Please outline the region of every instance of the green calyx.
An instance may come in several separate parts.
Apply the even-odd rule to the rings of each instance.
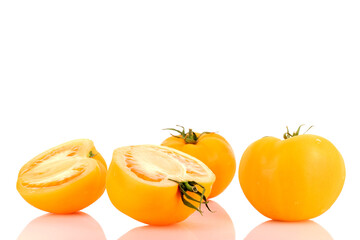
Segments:
[[[292,137],[298,136],[300,134],[300,130],[303,125],[304,127],[304,124],[303,124],[299,126],[296,132],[293,132],[292,135],[289,131],[288,125],[286,128],[287,128],[287,132],[285,133],[284,133],[283,137],[284,139],[288,139]],[[310,130],[313,126],[313,125],[309,127],[303,134],[304,134]]]
[[[89,158],[91,158],[95,156],[97,155],[92,153],[94,152],[90,151],[88,155]]]
[[[206,189],[201,185],[194,181],[187,181],[181,182],[171,179],[167,179],[169,180],[177,183],[180,191],[181,198],[183,202],[186,206],[196,210],[197,211],[202,215],[203,211],[201,209],[201,204],[205,204],[206,208],[211,212],[214,212],[209,208],[208,203],[208,201],[204,194]],[[198,200],[189,195],[187,192],[189,192],[194,193],[200,197],[200,199]],[[197,206],[193,205],[189,200],[193,201],[200,204]],[[197,186],[198,186],[202,189],[201,193],[198,189]]]
[[[201,136],[205,134],[209,134],[213,132],[204,132],[197,136],[195,132],[194,133],[192,129],[190,129],[186,134],[185,129],[183,126],[178,125],[176,126],[182,128],[182,131],[179,130],[174,128],[166,128],[162,130],[167,130],[174,131],[180,134],[181,135],[176,135],[170,134],[174,137],[184,139],[184,141],[188,144],[196,144]]]

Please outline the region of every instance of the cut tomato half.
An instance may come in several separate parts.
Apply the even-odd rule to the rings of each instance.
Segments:
[[[179,222],[185,219],[196,210],[201,211],[201,204],[207,202],[206,198],[210,194],[211,188],[215,180],[215,176],[209,168],[202,162],[191,156],[171,148],[153,145],[138,145],[119,148],[114,151],[112,163],[109,168],[107,179],[107,192],[111,201],[116,208],[127,215],[137,220],[148,224],[157,225],[165,225]]]
[[[39,155],[34,158],[22,167],[18,175],[17,188],[22,197],[33,206],[45,211],[55,213],[71,213],[83,209],[95,201],[101,196],[105,189],[106,171],[106,164],[103,158],[96,150],[92,141],[85,139],[71,141],[50,149]]]

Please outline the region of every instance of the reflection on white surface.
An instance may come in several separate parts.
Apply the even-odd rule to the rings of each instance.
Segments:
[[[49,213],[39,217],[30,222],[25,228],[22,232],[18,238],[18,240],[105,240],[106,238],[104,233],[100,225],[91,217],[87,214],[82,212],[76,212],[78,213],[64,215],[54,214]]]
[[[298,222],[283,222],[275,221],[271,220],[263,223],[258,226],[251,231],[245,239],[246,240],[308,240],[333,240],[330,234],[322,227],[318,224],[310,220]]]
[[[209,201],[210,208],[215,212],[213,213],[204,211],[203,216],[202,216],[197,212],[193,214],[187,219],[180,223],[168,226],[146,226],[135,228],[131,230],[117,240],[137,240],[141,239],[152,240],[224,240],[235,240],[235,230],[231,219],[224,209],[220,205],[213,201]]]

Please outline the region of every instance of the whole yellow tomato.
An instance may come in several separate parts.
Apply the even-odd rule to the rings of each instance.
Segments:
[[[236,169],[236,163],[234,153],[229,143],[221,135],[211,132],[205,132],[201,134],[193,132],[191,128],[187,134],[182,126],[182,131],[171,128],[165,130],[171,130],[176,131],[179,135],[174,135],[163,141],[161,145],[173,148],[188,154],[198,159],[207,165],[215,175],[216,179],[209,197],[211,198],[216,196],[223,192],[233,179]]]
[[[240,184],[245,195],[251,204],[261,213],[267,217],[275,220],[288,221],[297,221],[309,219],[319,216],[330,208],[341,192],[345,179],[345,166],[342,156],[332,143],[324,138],[319,136],[307,134],[299,135],[300,126],[296,132],[290,135],[289,130],[284,135],[285,141],[274,137],[265,137],[251,144],[244,153],[241,159],[239,170],[239,176]]]

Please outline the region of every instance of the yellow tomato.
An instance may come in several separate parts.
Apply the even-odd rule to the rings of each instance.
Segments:
[[[185,133],[184,128],[182,132],[175,129],[168,129],[176,131],[181,134],[179,135],[170,137],[163,141],[161,145],[173,148],[188,154],[200,160],[208,166],[216,176],[216,180],[214,184],[209,198],[215,197],[224,191],[233,179],[236,169],[236,163],[234,153],[229,143],[221,136],[219,134],[207,132],[201,134],[193,132],[190,128],[189,133]]]
[[[18,176],[17,189],[23,198],[29,203],[35,207],[48,212],[57,213],[71,213],[82,209],[88,206],[98,199],[103,193],[105,189],[106,171],[106,164],[100,153],[97,152],[92,141],[85,139],[71,141],[50,149],[39,155],[34,158],[22,167]]]
[[[215,177],[209,168],[204,164],[198,160],[188,155],[170,148],[152,145],[139,145],[119,148],[114,151],[113,158],[108,171],[106,186],[107,192],[111,201],[116,208],[125,214],[141,222],[153,225],[167,225],[182,221],[192,214],[196,209],[201,211],[201,203],[207,203],[206,198],[210,193]],[[200,196],[204,193],[204,197]]]
[[[322,137],[308,134],[298,136],[299,128],[298,131],[292,135],[288,133],[284,136],[288,139],[282,140],[272,137],[265,137],[251,144],[244,153],[241,159],[239,170],[239,178],[242,189],[249,202],[262,214],[274,220],[291,221],[297,221],[309,219],[319,216],[330,208],[341,192],[345,178],[345,168],[343,158],[339,152],[331,142]]]

